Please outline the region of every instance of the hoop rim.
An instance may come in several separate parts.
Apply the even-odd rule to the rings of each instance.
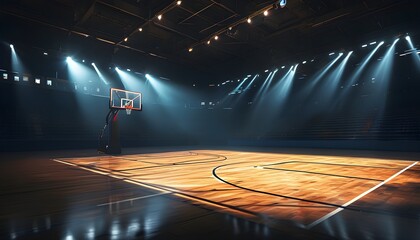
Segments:
[[[128,115],[130,115],[133,108],[133,106],[131,105],[128,105],[124,106],[127,116]]]

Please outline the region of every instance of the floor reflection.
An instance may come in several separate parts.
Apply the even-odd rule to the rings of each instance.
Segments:
[[[0,181],[1,196],[0,201],[0,239],[181,239],[327,239],[420,239],[420,206],[418,202],[420,189],[419,178],[420,167],[416,166],[404,173],[404,177],[411,179],[409,183],[401,177],[381,187],[381,191],[375,191],[351,205],[359,211],[345,209],[309,230],[304,224],[292,220],[292,216],[303,216],[302,219],[313,218],[305,213],[322,211],[329,212],[334,211],[334,207],[311,208],[309,212],[307,204],[285,203],[277,204],[279,197],[273,197],[275,204],[268,202],[249,203],[234,193],[228,196],[226,191],[208,191],[213,197],[226,196],[230,198],[218,202],[238,201],[238,206],[246,207],[251,209],[265,207],[266,212],[258,212],[258,219],[247,218],[191,200],[126,182],[122,179],[113,178],[44,159],[33,164],[34,160],[29,157],[24,160],[17,159],[19,168],[9,164],[5,167],[0,160],[0,176],[7,176],[7,181]],[[270,213],[274,208],[286,217],[274,218]],[[308,192],[315,194],[320,189],[312,189]],[[278,176],[278,171],[271,171],[272,176]],[[342,192],[347,193],[349,189],[343,187]],[[249,200],[255,200],[255,196],[251,195]],[[141,174],[146,174],[142,169]],[[150,175],[157,178],[155,174]]]

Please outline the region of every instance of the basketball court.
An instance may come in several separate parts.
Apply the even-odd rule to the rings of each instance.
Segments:
[[[53,161],[125,181],[126,182],[153,190],[152,194],[139,197],[115,196],[97,207],[116,208],[133,202],[164,195],[171,195],[202,206],[264,224],[274,228],[286,223],[306,229],[325,229],[344,210],[351,213],[364,214],[378,218],[411,214],[394,211],[404,202],[408,201],[417,206],[420,199],[419,193],[410,192],[420,181],[418,161],[375,158],[300,154],[252,152],[220,150],[195,150],[191,151],[178,151],[144,154],[136,154],[113,156],[102,156],[71,158],[55,158]],[[407,224],[413,227],[418,226],[417,213],[412,213]]]
[[[291,1],[142,0],[58,1],[0,1],[0,88],[2,116],[0,122],[0,239],[125,239],[170,240],[341,239],[420,240],[420,60],[419,1],[387,1],[313,0]]]

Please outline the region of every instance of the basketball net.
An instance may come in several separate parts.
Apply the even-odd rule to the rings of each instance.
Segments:
[[[131,104],[126,104],[128,105],[125,105],[126,114],[129,115],[130,115],[133,107]]]

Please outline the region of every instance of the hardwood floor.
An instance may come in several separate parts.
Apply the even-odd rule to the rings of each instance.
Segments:
[[[98,155],[94,150],[82,150],[12,153],[0,153],[0,239],[242,239],[420,239],[420,167],[417,162],[420,157],[418,153],[377,152],[333,150],[243,148],[235,149],[195,149],[184,147],[147,148],[124,150],[130,154],[115,156]]]
[[[270,222],[270,226],[276,227],[277,222],[287,222],[308,228],[317,226],[343,209],[361,212],[372,212],[371,208],[365,206],[380,201],[396,201],[391,199],[386,200],[381,197],[383,192],[389,192],[385,186],[401,185],[420,184],[420,166],[414,161],[357,157],[311,155],[211,150],[197,150],[195,151],[180,151],[149,154],[137,154],[117,156],[101,156],[85,158],[75,158],[55,159],[58,161],[117,178],[122,178],[128,181],[152,188],[164,193],[175,194],[188,200],[209,206],[219,211],[238,215],[257,221]],[[408,199],[398,203],[403,205],[405,201],[420,202],[420,194],[412,193]],[[366,202],[364,206],[355,205],[359,198]],[[381,213],[386,213],[388,209],[381,209]],[[116,202],[123,199],[112,199]]]

